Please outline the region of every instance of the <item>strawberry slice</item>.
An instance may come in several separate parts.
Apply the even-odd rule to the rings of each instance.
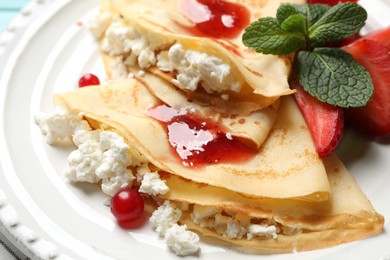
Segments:
[[[315,144],[318,153],[320,157],[324,157],[330,154],[337,146],[343,135],[344,117],[343,109],[321,102],[302,89],[303,88],[297,83],[292,83],[292,85],[297,91],[294,95],[295,100],[306,122]]]
[[[365,40],[365,39],[374,41],[379,43],[389,48],[390,48],[390,26],[382,29],[378,30],[363,37],[361,40]]]
[[[351,44],[342,48],[351,54],[354,58],[357,61],[365,67],[370,74],[374,84],[374,93],[366,106],[357,108],[351,108],[346,110],[346,114],[347,120],[358,127],[362,131],[374,136],[382,136],[390,134],[390,46],[388,47],[378,42],[368,39],[376,39],[373,34],[366,38],[365,37]],[[387,38],[390,38],[390,29],[387,29]],[[382,38],[384,33],[382,30],[379,39]]]

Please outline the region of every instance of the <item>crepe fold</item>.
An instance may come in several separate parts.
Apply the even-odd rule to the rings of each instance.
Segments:
[[[313,201],[323,201],[328,199],[330,195],[330,187],[322,160],[318,157],[309,132],[301,115],[293,100],[289,97],[285,97],[281,101],[276,120],[264,142],[255,154],[247,160],[239,163],[222,163],[205,165],[199,168],[186,167],[172,152],[165,129],[158,121],[147,115],[147,110],[160,102],[141,81],[133,79],[112,82],[104,86],[96,86],[84,88],[61,94],[55,96],[56,101],[63,104],[70,110],[76,112],[82,112],[89,121],[116,131],[126,139],[129,144],[135,147],[154,165],[161,170],[195,182],[224,188],[251,197],[258,197],[279,199],[290,198]]]
[[[161,197],[174,201],[186,202],[192,205],[200,205],[220,209],[212,214],[207,216],[202,220],[196,219],[190,209],[187,214],[183,214],[181,221],[191,229],[195,230],[206,236],[217,238],[233,246],[238,247],[245,251],[252,250],[263,252],[282,252],[303,251],[333,246],[375,235],[382,231],[384,220],[382,216],[376,212],[354,179],[336,156],[332,155],[324,160],[324,162],[331,187],[332,194],[329,201],[315,203],[306,201],[285,199],[284,200],[249,198],[222,188],[198,184],[170,174],[163,174],[162,177],[170,188],[170,192]],[[221,235],[221,224],[216,224],[214,217],[222,212],[223,215],[242,220],[242,214],[250,217],[249,223],[260,223],[265,227],[270,225],[275,226],[278,233],[274,238],[263,236],[251,238],[245,235],[239,239],[230,238],[225,235]]]
[[[136,65],[148,70],[171,82],[184,91],[195,101],[202,102],[206,101],[213,106],[223,103],[241,103],[235,107],[242,114],[261,109],[273,103],[281,96],[293,93],[288,84],[288,80],[292,63],[292,55],[279,56],[271,55],[264,55],[250,50],[243,45],[241,38],[242,34],[232,39],[201,37],[192,34],[183,27],[190,27],[194,25],[178,8],[179,0],[156,0],[152,1],[132,0],[104,0],[101,6],[101,12],[112,14],[112,23],[106,31],[101,44],[101,50],[116,62],[111,62],[111,70],[114,75],[123,74],[120,70],[128,70],[132,66]],[[279,4],[285,1],[228,1],[238,3],[246,7],[250,13],[250,21],[254,21],[261,17],[274,15]],[[189,68],[184,68],[184,77],[179,68],[164,64],[168,55],[171,60],[177,59],[179,63],[183,60],[191,64]],[[213,64],[200,64],[193,65],[187,56],[194,57],[203,60],[211,59]],[[186,74],[190,68],[194,72],[195,66],[198,71],[196,76]],[[219,74],[214,78],[210,76],[209,66],[213,66],[214,74]],[[142,45],[145,51],[141,53],[135,46]],[[303,3],[303,0],[290,0],[291,3]],[[122,65],[118,66],[118,60],[122,60]],[[181,48],[171,48],[175,45]],[[199,86],[194,90],[194,84]],[[221,69],[221,74],[216,73]],[[204,54],[209,56],[200,56]]]

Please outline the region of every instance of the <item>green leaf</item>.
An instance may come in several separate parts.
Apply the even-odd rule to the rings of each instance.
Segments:
[[[306,22],[304,17],[300,14],[295,14],[290,16],[281,23],[280,27],[284,30],[288,31],[289,32],[294,32],[301,33],[303,34],[303,38],[306,31]]]
[[[365,105],[373,93],[373,84],[370,76],[363,66],[354,60],[351,55],[340,49],[332,48],[316,48],[313,52],[303,51],[299,52],[297,56],[297,63],[300,83],[306,91],[320,100],[335,106],[346,107],[356,107]]]
[[[295,6],[291,4],[286,3],[282,3],[278,8],[277,11],[276,18],[281,25],[285,20],[291,16],[299,13]]]
[[[274,18],[269,17],[265,17],[258,20],[254,22],[246,28],[242,38],[244,45],[255,50],[257,52],[268,54],[281,55],[289,53],[298,50],[303,46],[305,46],[305,38],[302,34],[294,32],[289,32],[280,28],[279,22]]]
[[[305,17],[307,22],[307,26],[310,27],[320,19],[330,8],[330,6],[326,4],[304,4],[300,5],[295,5],[296,10],[300,13]]]
[[[355,3],[348,2],[336,5],[331,8],[315,23],[309,28],[309,38],[311,39],[313,47],[319,46],[327,42],[332,41],[337,41],[343,39],[356,33],[363,27],[367,18],[367,13],[364,8]]]

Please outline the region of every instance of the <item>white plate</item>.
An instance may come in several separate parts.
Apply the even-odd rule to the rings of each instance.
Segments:
[[[146,258],[173,259],[174,255],[147,225],[140,229],[129,232],[117,227],[108,207],[103,204],[106,198],[95,185],[80,184],[74,185],[62,177],[67,167],[66,158],[73,147],[52,147],[47,145],[33,121],[33,115],[40,111],[49,111],[51,107],[51,95],[56,92],[61,92],[75,88],[79,78],[83,73],[92,72],[104,80],[104,73],[98,56],[96,43],[85,26],[86,21],[95,13],[98,0],[55,0],[49,1],[35,0],[22,11],[8,29],[0,38],[0,93],[1,101],[0,156],[1,160],[0,179],[0,230],[31,258],[38,259],[137,259]],[[390,219],[390,140],[367,140],[348,130],[338,152],[377,210],[384,215],[386,219]],[[188,257],[185,259],[261,259],[265,257],[272,259],[343,259],[348,256],[357,259],[390,259],[390,235],[385,232],[380,235],[372,238],[327,249],[308,252],[266,256],[240,254],[223,247],[203,243],[201,255]],[[361,1],[370,13],[369,21],[366,32],[390,24],[388,13],[390,9],[389,1],[383,0],[369,1]],[[385,231],[389,230],[390,226],[386,222]]]

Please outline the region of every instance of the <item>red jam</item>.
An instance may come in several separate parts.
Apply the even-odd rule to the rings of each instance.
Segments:
[[[221,0],[180,0],[179,7],[180,12],[193,22],[196,26],[192,27],[186,27],[192,34],[203,37],[204,36],[219,38],[234,38],[240,35],[240,33],[250,24],[250,12],[246,7],[242,5]]]
[[[157,120],[164,125],[167,132],[169,142],[174,152],[186,167],[196,167],[209,164],[213,164],[227,162],[238,162],[246,160],[254,156],[256,150],[248,147],[243,144],[236,138],[227,133],[216,122],[202,118],[193,112],[185,109],[177,110],[166,105],[160,105],[149,110],[148,115]]]

